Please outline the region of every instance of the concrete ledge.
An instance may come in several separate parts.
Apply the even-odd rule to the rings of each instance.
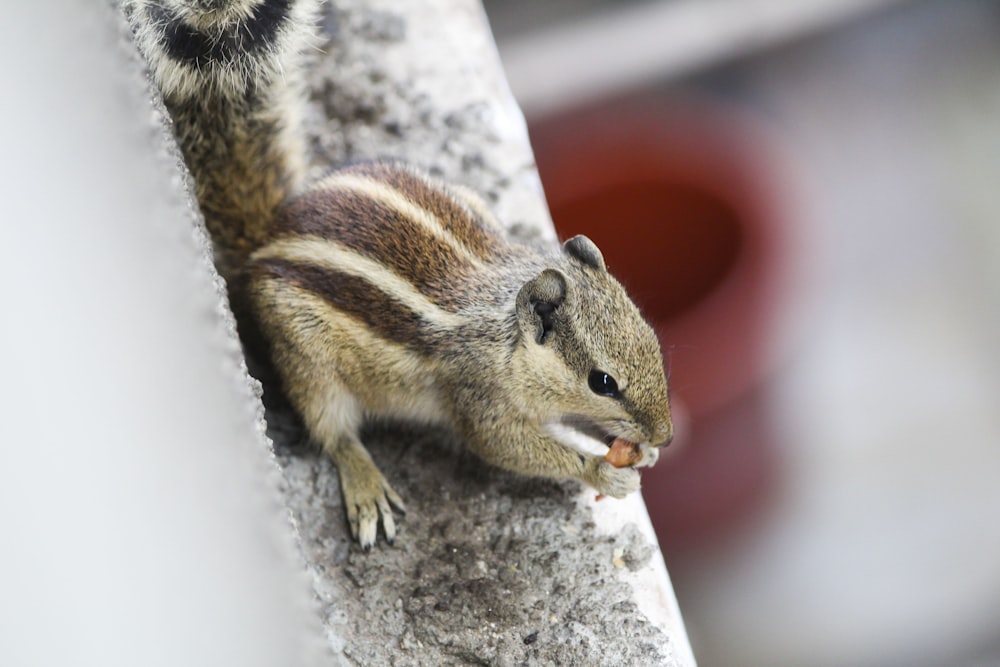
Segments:
[[[438,433],[384,428],[368,432],[366,441],[387,477],[409,504],[395,547],[381,545],[365,554],[346,535],[335,468],[325,456],[301,451],[278,450],[287,481],[285,498],[298,520],[305,557],[311,568],[332,647],[357,664],[453,664],[457,660],[474,664],[693,665],[660,554],[650,535],[641,500],[593,502],[591,493],[581,492],[578,484],[531,480],[491,468],[442,444]]]

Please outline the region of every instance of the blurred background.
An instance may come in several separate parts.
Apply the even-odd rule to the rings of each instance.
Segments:
[[[1000,5],[989,0],[575,0],[488,0],[486,5],[512,88],[525,110],[553,217],[562,235],[589,233],[653,320],[667,352],[680,435],[665,461],[644,477],[644,489],[700,666],[863,666],[1000,665]]]

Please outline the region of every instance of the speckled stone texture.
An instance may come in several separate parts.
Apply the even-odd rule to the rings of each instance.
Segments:
[[[422,665],[427,664],[554,665],[674,665],[672,639],[639,609],[630,580],[661,555],[634,523],[625,523],[613,531],[600,530],[575,484],[528,479],[487,466],[443,443],[441,433],[381,426],[366,433],[365,441],[385,474],[409,505],[394,547],[382,543],[366,554],[346,534],[336,471],[327,457],[299,448],[278,447],[278,457],[287,478],[286,499],[299,521],[303,548],[314,574],[323,614],[334,649],[356,664]]]
[[[381,542],[367,554],[349,539],[334,466],[304,441],[301,427],[274,389],[267,386],[268,428],[283,475],[281,492],[292,514],[335,663],[365,665],[694,665],[662,559],[640,499],[593,501],[594,493],[576,484],[526,479],[479,463],[442,433],[399,426],[377,426],[364,435],[374,460],[408,505],[394,547]],[[404,3],[381,0],[342,0],[324,9],[318,49],[307,57],[311,102],[305,117],[317,176],[331,165],[377,157],[402,158],[444,178],[467,186],[484,196],[513,235],[537,243],[555,242],[521,114],[508,91],[482,9],[477,0],[426,0]]]

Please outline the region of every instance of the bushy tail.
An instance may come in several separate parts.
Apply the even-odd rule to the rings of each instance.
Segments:
[[[264,238],[278,205],[301,187],[305,169],[305,145],[300,130],[300,104],[303,97],[297,60],[313,34],[314,17],[319,0],[125,0],[125,8],[137,39],[173,119],[176,135],[196,184],[198,199],[214,244],[216,263],[223,277],[230,278]]]

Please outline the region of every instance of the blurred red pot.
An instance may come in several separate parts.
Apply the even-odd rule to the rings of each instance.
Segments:
[[[764,342],[776,306],[785,260],[783,249],[786,232],[783,204],[774,180],[776,166],[760,136],[742,120],[714,106],[649,97],[612,102],[531,123],[532,142],[555,224],[561,238],[585,233],[601,248],[610,269],[625,285],[656,329],[664,349],[679,428],[680,451],[644,475],[644,495],[660,537],[711,533],[741,515],[774,484],[774,461],[757,413],[726,428],[703,428],[698,425],[719,419],[761,380],[770,364]],[[698,439],[698,433],[726,433],[730,436]]]

